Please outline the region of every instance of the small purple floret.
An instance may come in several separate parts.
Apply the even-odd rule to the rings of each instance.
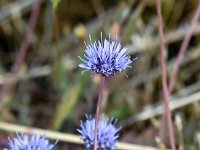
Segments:
[[[109,150],[113,150],[115,147],[115,145],[118,141],[119,135],[119,131],[121,128],[122,127],[118,128],[116,126],[117,120],[113,118],[109,119],[105,119],[103,115],[102,116],[100,120],[99,119],[97,138],[97,145],[98,149]],[[86,148],[92,148],[94,145],[94,138],[95,122],[95,118],[94,118],[90,115],[86,115],[86,120],[85,122],[81,121],[80,127],[81,128],[76,130],[80,133],[80,134]]]
[[[91,71],[92,75],[93,73],[97,73],[107,77],[109,76],[116,75],[116,73],[124,71],[132,63],[127,52],[127,48],[122,48],[120,43],[116,41],[111,40],[110,35],[109,33],[109,40],[105,39],[103,43],[102,37],[102,33],[101,35],[101,41],[95,41],[92,45],[91,38],[89,35],[91,44],[87,44],[85,41],[85,44],[86,48],[84,56],[86,58],[81,58],[79,55],[79,59],[83,62],[78,66],[80,67],[84,69],[85,69],[82,73],[86,71]]]
[[[50,144],[48,139],[45,138],[45,136],[41,137],[38,135],[34,135],[36,134],[31,135],[30,137],[24,134],[17,134],[16,133],[17,137],[12,139],[9,138],[9,150],[52,150],[57,142],[54,144]],[[6,150],[8,149],[3,149]]]

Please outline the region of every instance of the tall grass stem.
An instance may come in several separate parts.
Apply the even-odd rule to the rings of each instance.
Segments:
[[[160,44],[160,61],[161,71],[162,83],[162,87],[164,99],[164,105],[165,113],[163,115],[166,113],[168,129],[169,129],[169,137],[171,148],[172,150],[176,150],[175,144],[174,131],[172,121],[172,117],[170,109],[169,102],[170,98],[167,83],[166,65],[165,63],[164,52],[165,48],[164,43],[163,23],[162,22],[161,5],[161,4],[160,0],[156,0],[157,19],[158,23],[159,36]]]

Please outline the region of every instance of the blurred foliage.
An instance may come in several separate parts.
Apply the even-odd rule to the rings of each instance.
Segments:
[[[57,107],[55,113],[53,124],[53,128],[57,130],[59,129],[66,118],[68,118],[68,117],[72,111],[73,110],[74,110],[76,106],[78,101],[79,101],[81,95],[83,95],[83,91],[84,91],[86,85],[89,78],[88,76],[83,76],[83,77],[76,81],[70,88],[70,89],[64,92],[61,98],[61,100],[62,101],[58,102]]]
[[[54,10],[56,10],[61,0],[51,0],[52,2],[52,3]]]
[[[89,73],[81,74],[82,69],[77,66],[80,62],[77,56],[82,56],[85,48],[84,41],[91,43],[87,34],[91,34],[92,42],[100,38],[100,32],[103,32],[103,36],[107,37],[110,32],[115,40],[116,35],[121,43],[129,49],[131,59],[137,56],[138,60],[133,63],[132,68],[127,69],[126,72],[106,80],[106,86],[103,93],[103,105],[102,112],[109,117],[113,116],[120,119],[118,124],[123,126],[119,141],[148,145],[169,147],[169,141],[166,133],[158,140],[160,128],[168,131],[163,122],[161,116],[151,117],[152,111],[162,104],[162,94],[159,65],[158,36],[155,4],[155,0],[128,0],[124,1],[120,0],[93,0],[89,1],[75,0],[54,0],[48,1],[43,0],[37,21],[35,29],[31,36],[30,46],[27,51],[23,64],[15,75],[16,79],[13,82],[12,87],[7,93],[0,103],[0,120],[23,125],[75,133],[78,126],[86,113],[94,114],[98,95],[99,80],[99,76],[90,76]],[[14,63],[24,36],[26,34],[32,6],[34,1],[30,0],[19,1],[15,0],[0,0],[0,87],[10,74],[11,69]],[[169,77],[182,41],[199,2],[198,0],[168,0],[162,2],[166,49],[165,57],[168,68]],[[172,94],[172,99],[176,98],[177,103],[183,104],[182,100],[196,93],[200,90],[200,49],[199,45],[200,37],[200,25],[198,24],[189,46],[178,76],[174,90]],[[181,106],[173,111],[173,117],[179,114],[182,124],[182,129],[180,133],[174,120],[177,143],[177,147],[180,147],[182,138],[185,149],[194,150],[200,145],[200,140],[198,136],[200,128],[200,121],[199,102],[189,101],[187,105]],[[75,145],[71,145],[67,143],[60,143],[61,149],[83,149]],[[1,132],[3,136],[0,135],[0,147],[6,145],[7,139],[6,135]],[[141,113],[145,115],[146,119],[142,119]],[[147,113],[146,110],[152,110]]]

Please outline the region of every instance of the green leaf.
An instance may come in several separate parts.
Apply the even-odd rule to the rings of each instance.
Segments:
[[[64,120],[68,117],[73,110],[77,103],[85,88],[86,83],[88,82],[89,77],[88,75],[86,76],[81,76],[81,78],[68,90],[62,95],[61,100],[57,106],[55,116],[54,115],[53,128],[56,130],[58,130],[62,124]]]
[[[53,9],[56,10],[56,9],[58,5],[61,0],[52,0]]]
[[[119,107],[118,108],[113,110],[109,112],[108,113],[109,116],[112,116],[118,118],[123,118],[123,116],[129,115],[131,112],[129,108],[125,105],[123,105]]]

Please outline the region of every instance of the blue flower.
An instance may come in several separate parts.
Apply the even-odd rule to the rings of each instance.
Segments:
[[[47,140],[44,136],[42,137],[38,136],[40,135],[36,135],[34,134],[29,137],[27,135],[21,134],[22,135],[17,134],[16,133],[17,137],[12,139],[9,138],[9,150],[52,150],[54,147],[56,143],[54,144],[50,144],[48,138]]]
[[[79,59],[83,62],[78,66],[85,69],[82,73],[86,71],[91,71],[93,75],[93,73],[97,73],[107,77],[109,76],[116,75],[116,73],[124,71],[132,63],[127,52],[127,48],[122,48],[120,43],[116,41],[111,40],[110,35],[109,33],[109,40],[105,39],[103,43],[102,37],[102,33],[101,36],[101,41],[96,41],[92,44],[91,40],[91,36],[89,36],[91,44],[87,44],[85,41],[86,50],[84,55],[85,59],[84,59],[79,56],[78,55]]]
[[[115,144],[116,144],[119,137],[119,135],[118,133],[121,128],[122,127],[118,128],[116,126],[117,120],[113,118],[109,119],[106,120],[102,114],[102,116],[100,120],[99,119],[97,138],[97,145],[99,149],[110,150],[114,149]],[[81,134],[81,137],[86,148],[92,148],[90,147],[94,146],[94,137],[95,123],[95,119],[90,115],[86,115],[86,120],[85,122],[81,121],[80,127],[81,128],[76,130]]]

